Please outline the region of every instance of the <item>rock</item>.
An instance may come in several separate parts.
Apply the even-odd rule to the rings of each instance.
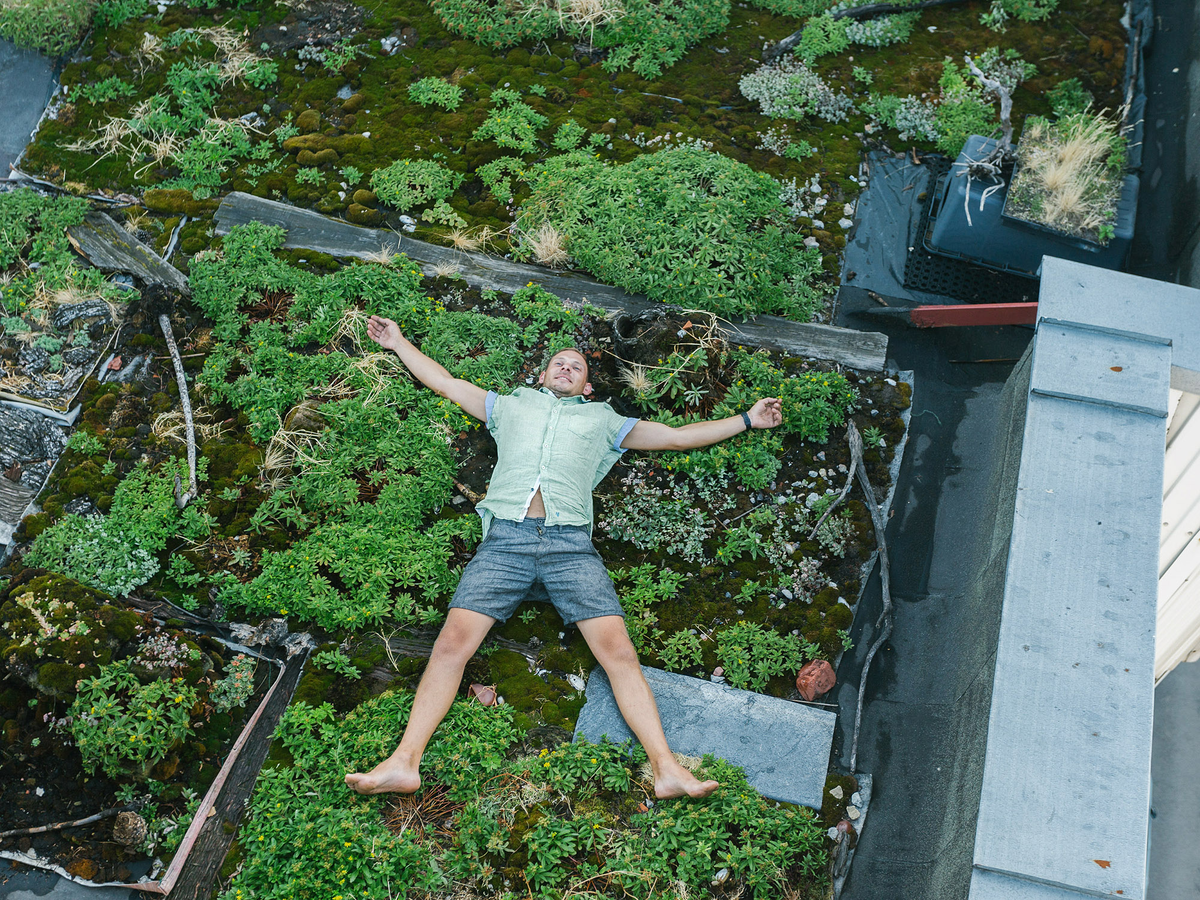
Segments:
[[[586,681],[578,675],[572,673],[566,675],[565,678],[574,690],[580,691],[584,690],[586,686]]]
[[[766,797],[820,809],[823,800],[836,715],[832,712],[643,666],[642,670],[656,698],[666,739],[676,752],[687,754],[711,753],[743,768],[750,784]],[[597,742],[603,734],[616,743],[633,737],[617,706],[602,667],[592,671],[586,688],[587,700],[577,719],[576,736]]]
[[[856,791],[851,796],[850,800],[850,804],[857,807],[862,807],[862,801],[860,792]]]
[[[829,791],[830,796],[831,796],[838,800],[842,799],[844,795],[844,790],[841,784],[837,785]]]
[[[860,817],[861,813],[859,809],[851,805],[847,807],[846,814],[851,821],[857,820]]]
[[[20,463],[20,485],[36,491],[40,488],[48,473],[50,467],[65,448],[67,440],[67,430],[42,414],[25,409],[4,406],[0,406],[0,469],[7,470]]]
[[[812,222],[812,227],[815,229],[824,230],[825,226],[823,220],[813,219]]]
[[[840,840],[841,836],[837,827],[833,826],[828,828],[826,833],[828,838],[829,839],[836,842]]]
[[[836,685],[836,676],[832,667],[827,660],[812,660],[804,665],[798,674],[796,681],[797,690],[806,701],[812,701],[817,697],[826,693]]]
[[[131,849],[138,847],[144,841],[147,834],[147,824],[141,816],[131,811],[126,811],[118,814],[115,819],[113,829],[113,841]]]
[[[848,230],[852,227],[854,223],[852,219],[848,218],[841,218],[838,222],[838,226],[844,230]]]
[[[80,859],[72,862],[66,866],[67,872],[72,876],[83,880],[90,881],[94,880],[99,872],[99,866],[93,861],[89,859]]]
[[[348,84],[341,87],[336,94],[337,98],[344,101],[350,99],[354,93],[353,88]]]
[[[487,686],[476,683],[472,683],[468,690],[468,698],[478,701],[481,705],[488,706],[492,706],[497,705],[497,700],[498,696],[494,686]]]
[[[284,419],[284,428],[290,431],[302,431],[321,432],[327,424],[325,418],[317,411],[323,402],[317,400],[307,399],[298,404],[287,413]]]
[[[794,596],[792,591],[786,588],[782,588],[780,592],[784,599],[790,601],[794,599]]]
[[[804,246],[810,248],[814,248],[818,246],[818,242],[816,238],[811,236],[805,238],[803,242]]]

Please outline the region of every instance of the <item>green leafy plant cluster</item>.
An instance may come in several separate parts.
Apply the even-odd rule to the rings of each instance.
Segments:
[[[129,661],[119,661],[101,667],[98,675],[83,682],[69,712],[71,734],[83,757],[84,765],[91,772],[101,769],[111,778],[126,776],[145,780],[151,768],[192,731],[191,711],[198,698],[196,689],[179,678],[157,679],[143,685],[133,672]]]
[[[82,100],[92,104],[101,104],[117,98],[133,96],[137,92],[134,86],[116,76],[112,76],[101,81],[89,84],[77,85],[70,91],[70,98],[73,103]]]
[[[329,900],[333,897],[378,896],[439,887],[444,880],[428,846],[411,831],[396,834],[383,827],[380,798],[358,796],[342,782],[346,771],[367,771],[391,753],[403,731],[411,706],[412,694],[391,691],[365,703],[340,720],[328,704],[313,708],[299,702],[290,706],[275,733],[293,763],[263,770],[242,827],[243,865],[222,900],[251,896],[271,900]],[[516,736],[510,708],[455,703],[426,751],[426,780],[444,784],[455,798],[470,798],[502,768],[505,752]]]
[[[81,223],[88,210],[87,202],[79,198],[61,196],[47,197],[25,188],[0,193],[0,269],[8,269],[19,261],[25,263],[0,283],[0,306],[6,315],[4,323],[6,331],[29,330],[29,323],[19,324],[29,305],[39,294],[50,293],[70,287],[116,302],[126,299],[119,288],[107,280],[98,268],[77,269],[66,229]]]
[[[157,556],[180,525],[180,517],[174,499],[174,478],[178,473],[187,478],[186,463],[171,459],[156,471],[145,464],[138,465],[117,485],[109,513],[104,517],[84,517],[70,513],[38,535],[25,558],[26,565],[45,567],[116,596],[123,596],[147,581],[159,571]]]
[[[253,657],[239,653],[228,664],[224,677],[214,683],[209,693],[209,699],[218,713],[225,713],[236,707],[243,706],[253,693],[256,662]]]
[[[725,671],[726,680],[735,688],[762,691],[771,678],[782,675],[794,675],[805,661],[816,654],[817,648],[795,635],[781,635],[772,629],[753,622],[742,622],[717,631],[717,656]]]
[[[582,151],[551,157],[528,172],[533,195],[521,208],[521,233],[530,234],[547,221],[567,237],[569,251],[579,265],[605,281],[656,299],[730,315],[795,312],[797,293],[806,289],[813,275],[812,252],[803,246],[803,236],[790,230],[789,217],[779,198],[778,185],[768,176],[721,155],[686,146],[640,156],[625,165],[610,165]],[[513,252],[528,256],[528,247],[519,240]]]
[[[376,896],[468,889],[503,896],[502,879],[522,895],[549,898],[586,887],[605,896],[662,897],[662,885],[682,882],[691,890],[703,890],[719,868],[730,868],[732,883],[744,882],[756,897],[769,898],[797,877],[820,883],[826,859],[822,829],[813,812],[765,800],[749,786],[741,770],[707,756],[697,769],[698,777],[719,779],[721,786],[708,801],[664,800],[643,812],[633,812],[641,795],[646,758],[640,748],[581,740],[510,762],[505,754],[517,736],[510,708],[455,702],[425,754],[425,795],[440,791],[456,802],[450,840],[430,840],[430,831],[383,827],[384,800],[355,794],[341,781],[344,771],[365,771],[388,755],[400,736],[411,708],[411,693],[389,691],[338,719],[331,706],[291,705],[275,734],[290,761],[263,771],[241,830],[242,866],[220,900]]]
[[[542,0],[529,4],[520,4],[512,0],[435,0],[431,5],[444,25],[453,32],[488,47],[500,49],[531,41],[549,40],[561,31],[574,40],[588,42],[597,49],[607,50],[603,65],[607,71],[615,72],[629,69],[645,78],[654,78],[681,59],[687,49],[707,37],[720,32],[729,22],[730,0],[714,0],[710,2],[657,4],[643,0],[629,0],[595,10],[579,11]]]
[[[461,104],[464,93],[463,89],[443,78],[434,76],[422,78],[410,84],[408,89],[409,99],[423,106],[437,105],[448,111],[455,111]]]
[[[412,210],[433,202],[447,198],[457,189],[463,179],[463,175],[449,169],[433,160],[417,159],[396,160],[391,165],[373,172],[370,179],[371,188],[381,201],[399,210]]]
[[[500,147],[530,153],[537,149],[537,132],[548,124],[549,119],[539,113],[526,103],[520,101],[518,92],[497,89],[491,96],[493,105],[486,119],[472,134],[472,138],[477,141],[492,140]]]
[[[313,664],[319,667],[336,673],[352,680],[358,680],[362,674],[357,667],[353,665],[349,657],[339,648],[319,652],[313,655],[312,660]]]
[[[0,36],[20,46],[36,49],[57,57],[66,52],[79,40],[86,28],[94,8],[94,0],[26,0],[26,2],[13,2],[0,5]]]
[[[618,587],[618,594],[625,617],[625,622],[631,641],[640,654],[649,650],[659,641],[658,617],[652,608],[673,598],[685,577],[668,569],[661,569],[651,563],[642,565],[620,570],[610,573]]]

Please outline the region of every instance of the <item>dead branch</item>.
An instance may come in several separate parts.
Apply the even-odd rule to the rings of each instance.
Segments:
[[[848,427],[852,453],[857,459],[856,471],[868,505],[876,536],[880,565],[881,588],[883,608],[875,625],[879,632],[865,658],[860,678],[849,766],[851,773],[856,772],[857,748],[867,681],[871,664],[877,652],[890,635],[893,627],[892,616],[893,607],[890,592],[890,567],[885,535],[886,523],[878,504],[863,462],[861,437],[852,420]]]
[[[997,80],[989,77],[978,68],[971,56],[967,54],[964,58],[969,71],[979,80],[986,90],[997,96],[1000,101],[1000,115],[1003,132],[1001,149],[1006,158],[1011,152],[1011,148],[1013,127],[1011,122],[1012,100],[1010,91]]]
[[[169,317],[165,313],[159,315],[159,323],[173,361],[185,423],[189,473],[189,484],[187,493],[183,492],[180,476],[175,477],[175,500],[178,508],[183,509],[198,493],[196,478],[196,451],[195,428],[193,416],[183,363],[173,333]]]
[[[40,826],[8,830],[0,833],[0,839],[38,834],[87,825],[117,815],[122,812],[131,811],[141,807],[140,802],[109,809],[96,814],[77,820],[56,823]]]
[[[844,486],[835,499],[821,516],[809,534],[807,540],[813,540],[819,528],[845,498],[851,487],[859,465],[862,460],[862,450],[861,437],[856,441],[854,437],[857,433],[856,428],[852,435],[853,422],[848,422],[847,436],[851,451],[851,462],[847,472],[847,476]]]

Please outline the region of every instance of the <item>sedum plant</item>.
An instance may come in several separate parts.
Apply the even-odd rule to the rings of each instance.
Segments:
[[[448,198],[456,190],[464,178],[461,174],[452,171],[433,160],[407,159],[396,161],[386,167],[373,172],[370,179],[371,188],[382,202],[399,210],[409,210]]]
[[[180,678],[156,679],[143,685],[133,673],[128,660],[101,667],[98,676],[83,682],[69,711],[70,723],[68,727],[89,771],[100,769],[111,778],[128,776],[144,781],[154,764],[165,758],[173,747],[191,732],[191,710],[197,701],[197,692]]]

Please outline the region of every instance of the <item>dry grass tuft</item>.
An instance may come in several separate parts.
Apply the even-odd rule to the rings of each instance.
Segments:
[[[461,266],[455,263],[444,262],[436,264],[432,267],[431,274],[436,278],[457,278],[462,272]]]
[[[534,231],[525,237],[525,242],[536,262],[552,268],[565,265],[569,259],[569,255],[566,249],[567,241],[567,236],[561,232],[550,222],[544,222]]]
[[[151,425],[151,432],[159,440],[169,440],[182,444],[186,442],[186,423],[181,409],[171,409],[157,416]],[[205,443],[219,438],[229,431],[226,422],[216,420],[210,409],[201,406],[193,409],[193,422],[198,443]]]
[[[620,0],[564,0],[558,0],[556,9],[561,25],[565,27],[567,23],[589,31],[589,44],[594,44],[594,27],[609,24],[624,17],[626,12]]]
[[[397,255],[396,249],[386,244],[381,244],[380,250],[366,253],[361,257],[364,261],[376,263],[380,265],[387,266],[392,266]]]
[[[1109,118],[1103,112],[1087,112],[1065,117],[1052,124],[1042,119],[1030,120],[1018,146],[1019,167],[1010,189],[1007,204],[1010,214],[1072,234],[1091,239],[1102,225],[1112,220],[1121,191],[1124,159],[1121,117]]]

